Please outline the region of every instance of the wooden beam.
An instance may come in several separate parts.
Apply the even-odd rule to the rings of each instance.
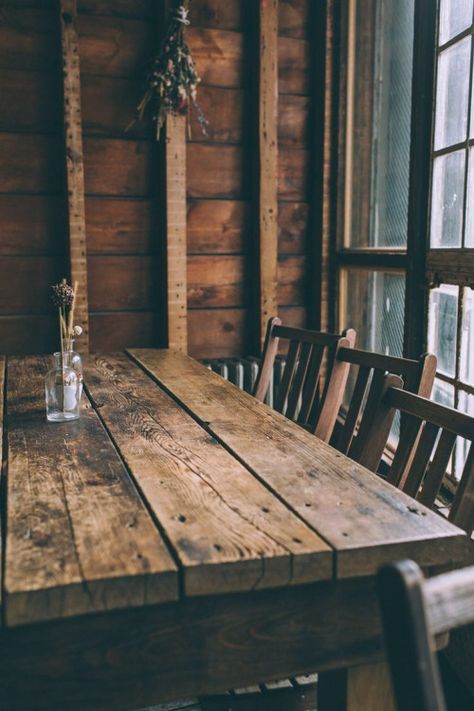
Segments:
[[[167,263],[167,306],[168,328],[168,347],[179,351],[187,352],[187,261],[186,236],[186,116],[174,116],[170,114],[166,122],[166,146],[165,150],[166,170],[166,241]]]
[[[259,9],[259,48],[258,145],[259,167],[259,195],[258,218],[259,242],[259,338],[261,347],[265,337],[267,321],[271,317],[277,315],[277,303],[278,219],[277,188],[278,174],[278,149],[277,126],[278,91],[278,0],[260,0]]]
[[[85,352],[89,350],[88,288],[84,198],[84,176],[82,134],[80,71],[78,40],[76,25],[77,9],[76,0],[59,0],[63,72],[64,128],[67,194],[69,245],[69,267],[71,283],[79,285],[75,316],[75,322],[83,328],[83,334],[78,342],[78,347]]]

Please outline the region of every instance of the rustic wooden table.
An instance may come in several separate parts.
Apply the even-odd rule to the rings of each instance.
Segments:
[[[134,350],[127,354],[91,356],[85,366],[86,388],[81,419],[73,424],[48,424],[45,419],[43,378],[49,361],[41,356],[0,360],[5,385],[3,497],[2,628],[0,632],[0,707],[4,709],[112,709],[118,711],[316,670],[322,671],[320,708],[389,709],[386,694],[379,619],[373,577],[380,563],[409,556],[426,567],[464,560],[466,541],[464,533],[187,356],[165,350]],[[345,680],[326,697],[326,681],[334,678],[334,670],[346,668]]]

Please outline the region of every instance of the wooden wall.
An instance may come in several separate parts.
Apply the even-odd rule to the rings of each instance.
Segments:
[[[133,114],[147,60],[155,49],[158,26],[156,0],[78,0],[83,123],[90,328],[92,350],[163,344],[163,289],[162,180],[160,149],[152,139],[149,125],[137,125],[125,135],[124,130]],[[202,78],[199,100],[209,122],[209,136],[202,136],[194,119],[187,154],[188,228],[188,325],[190,354],[200,357],[237,355],[257,349],[252,335],[255,312],[255,120],[255,0],[192,0],[192,26],[187,35]],[[0,6],[0,352],[44,352],[54,348],[54,326],[46,287],[65,273],[67,264],[59,32],[56,4],[53,0],[9,0]],[[317,49],[308,42],[311,0],[280,0],[279,35],[279,241],[278,300],[284,321],[302,325],[306,321],[309,211],[311,59]]]

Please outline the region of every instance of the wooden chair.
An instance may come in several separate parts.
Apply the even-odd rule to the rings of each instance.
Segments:
[[[407,390],[425,397],[430,397],[436,373],[437,361],[436,356],[428,353],[421,356],[419,360],[390,356],[353,348],[341,348],[337,352],[336,361],[345,364],[355,370],[355,383],[349,398],[349,404],[342,426],[331,442],[338,450],[361,462],[362,452],[367,440],[367,423],[372,421],[373,414],[388,385],[386,379],[388,373],[402,377],[396,383]],[[328,442],[334,432],[326,429],[323,415],[316,429],[316,434]],[[326,396],[330,401],[333,396],[331,391],[332,385],[330,380]],[[375,467],[364,462],[366,466],[376,471]]]
[[[356,333],[352,328],[340,335],[284,326],[279,318],[273,317],[268,322],[261,363],[253,394],[258,400],[263,401],[267,393],[275,361],[281,340],[289,341],[286,363],[281,382],[276,395],[274,408],[287,417],[310,429],[315,420],[325,421],[327,431],[333,427],[341,404],[350,366],[336,358],[341,347],[349,351],[355,343]],[[328,367],[327,383],[321,398],[319,398],[321,382],[322,366],[326,360]],[[329,382],[331,382],[330,396],[327,396]],[[317,427],[315,433],[319,435]]]
[[[474,567],[453,571],[425,580],[419,566],[414,561],[406,560],[385,567],[380,570],[377,581],[386,645],[398,711],[446,711],[447,706],[444,698],[439,669],[435,653],[435,636],[474,622]]]
[[[406,416],[406,426],[400,437],[388,475],[388,481],[428,507],[432,507],[439,492],[457,437],[466,438],[471,444],[448,519],[471,534],[474,526],[474,424],[473,417],[401,389],[402,383],[399,377],[391,375],[385,378],[383,395],[364,423],[364,439],[359,452],[358,462],[373,470],[377,469],[388,437],[395,413],[400,412]]]

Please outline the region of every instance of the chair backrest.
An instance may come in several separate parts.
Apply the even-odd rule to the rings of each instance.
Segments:
[[[470,623],[474,621],[474,567],[453,571],[425,580],[419,566],[410,559],[386,566],[379,571],[377,583],[384,629],[385,643],[389,659],[394,690],[399,711],[447,711],[444,698],[438,665],[434,652],[436,635]]]
[[[406,416],[406,426],[400,437],[388,475],[388,480],[411,496],[427,506],[432,507],[439,492],[457,437],[461,437],[471,443],[458,487],[449,515],[451,521],[471,534],[474,526],[474,417],[395,387],[394,377],[387,378],[385,391],[370,417],[370,422],[366,422],[367,432],[364,448],[359,459],[360,463],[372,469],[378,465],[383,451],[383,440],[387,440],[395,413],[400,412]]]
[[[401,386],[407,390],[429,398],[431,394],[436,372],[437,360],[433,354],[423,354],[419,360],[390,356],[358,349],[340,348],[337,354],[337,360],[350,365],[357,373],[354,386],[349,399],[349,404],[343,424],[333,444],[340,451],[350,456],[358,461],[366,444],[367,428],[365,422],[369,419],[366,414],[371,412],[377,405],[386,386],[385,375],[389,373],[400,376],[402,380]]]
[[[275,409],[302,425],[307,426],[317,417],[326,398],[325,393],[328,389],[328,383],[332,382],[330,402],[325,406],[325,416],[335,421],[342,399],[349,369],[347,365],[336,360],[336,354],[340,348],[351,349],[355,342],[356,333],[352,329],[341,335],[325,333],[282,325],[281,320],[275,316],[268,321],[261,365],[253,393],[256,398],[263,401],[268,389],[273,367],[279,348],[281,340],[289,341],[285,367],[275,398]],[[322,397],[319,397],[322,371],[325,360],[328,367],[328,376]]]

